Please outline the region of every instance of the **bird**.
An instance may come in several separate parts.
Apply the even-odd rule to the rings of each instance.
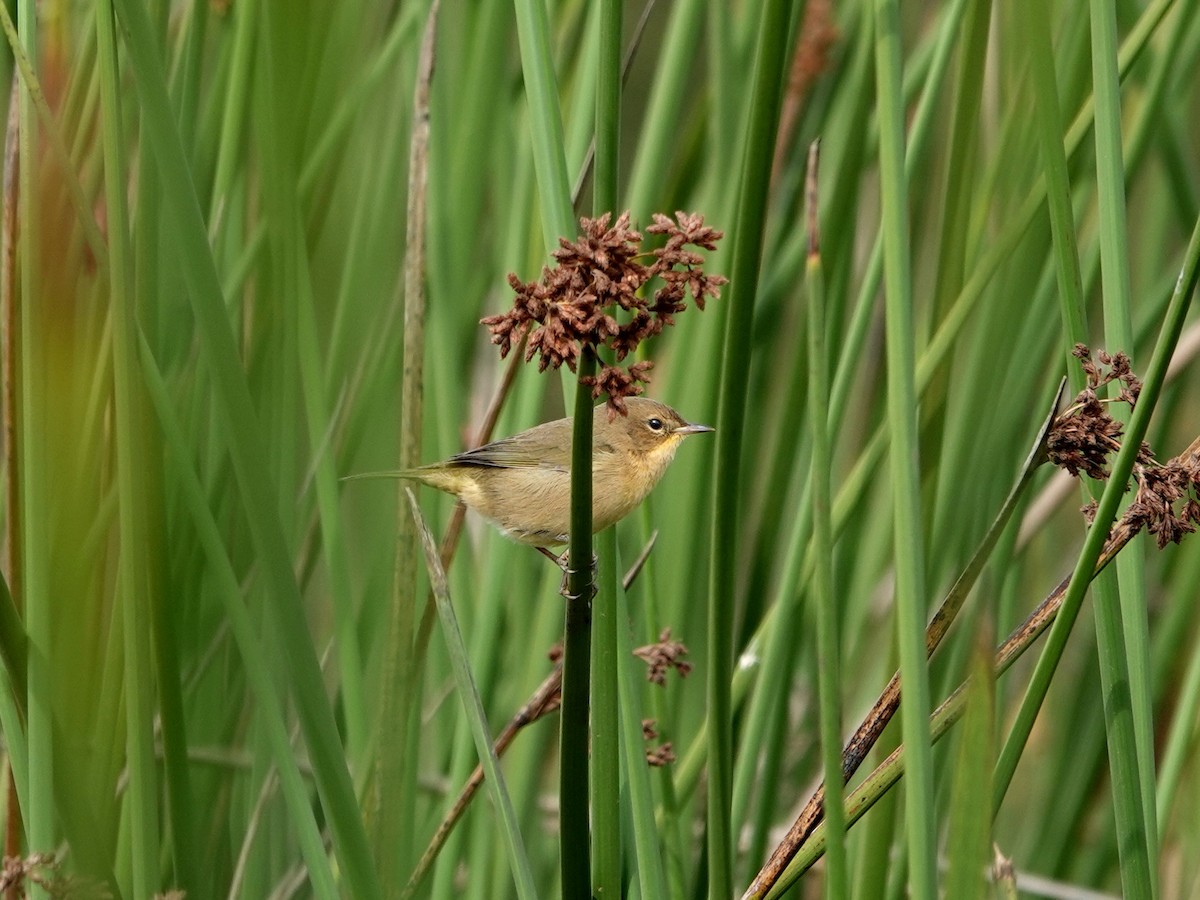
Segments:
[[[414,480],[454,496],[514,540],[534,547],[565,567],[564,561],[547,548],[568,543],[570,527],[572,417],[568,417],[541,424],[519,433],[455,455],[444,461],[411,469],[358,474],[349,478],[390,477]],[[637,507],[664,475],[685,436],[716,430],[709,426],[690,423],[670,406],[645,397],[626,398],[627,415],[610,415],[606,405],[596,406],[593,415],[593,534],[609,528]]]

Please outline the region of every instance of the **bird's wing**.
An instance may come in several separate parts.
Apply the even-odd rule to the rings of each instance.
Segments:
[[[510,439],[503,439],[455,455],[448,461],[452,464],[496,468],[521,468],[538,466],[538,461]]]
[[[571,432],[569,420],[559,420],[554,422],[546,423],[514,437],[501,439],[474,449],[453,456],[449,462],[456,465],[477,466],[495,468],[530,468],[537,467],[568,471],[570,467],[570,442]]]

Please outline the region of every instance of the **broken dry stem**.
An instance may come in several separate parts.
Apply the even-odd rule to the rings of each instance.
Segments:
[[[1003,506],[968,565],[952,587],[927,626],[925,640],[927,659],[936,651],[963,605],[1038,466],[1046,460],[1047,446],[1067,382],[1063,379],[1019,475]],[[845,784],[852,778],[900,706],[900,675],[897,671],[845,746],[842,759],[842,774]],[[823,782],[810,798],[783,840],[775,849],[747,891],[747,896],[760,896],[759,891],[773,884],[823,818],[825,787]]]
[[[786,860],[782,866],[765,865],[742,898],[776,897],[807,870],[823,854],[824,832],[822,809],[824,790],[823,784],[809,800],[792,830],[776,852]],[[1003,674],[1052,623],[1061,606],[1070,580],[1064,579],[1010,635],[997,649],[994,661],[994,670],[997,677]],[[847,825],[855,824],[902,776],[904,771],[904,749],[903,744],[895,750],[864,779],[863,783],[845,798]],[[938,741],[962,715],[965,709],[967,684],[963,682],[931,715],[931,737]],[[1122,530],[1108,540],[1092,574],[1093,579],[1107,566],[1133,537],[1132,533]],[[875,717],[879,706],[879,701],[864,722],[864,726]],[[894,701],[899,702],[899,686],[897,682]],[[786,843],[791,852],[781,853]]]

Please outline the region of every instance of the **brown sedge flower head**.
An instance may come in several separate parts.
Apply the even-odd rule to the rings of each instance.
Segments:
[[[675,761],[676,757],[673,751],[673,746],[669,740],[656,747],[648,746],[645,751],[645,755],[648,765],[655,767],[663,767]],[[642,732],[643,740],[648,744],[659,739],[656,720],[650,718],[642,720]]]
[[[671,742],[665,742],[657,748],[648,748],[645,753],[646,761],[649,766],[659,768],[664,767],[676,761],[676,756],[673,750],[673,746]]]
[[[53,896],[60,896],[64,893],[65,881],[57,872],[58,862],[52,854],[35,852],[25,857],[4,856],[0,869],[0,891],[22,891],[29,884],[38,885]]]
[[[1056,419],[1047,442],[1049,461],[1076,476],[1081,472],[1102,481],[1111,475],[1107,466],[1109,455],[1120,449],[1123,426],[1109,415],[1106,404],[1114,402],[1135,406],[1142,386],[1126,354],[1098,352],[1094,361],[1086,345],[1078,344],[1073,351],[1084,371],[1088,383],[1069,408]],[[1149,444],[1143,441],[1138,449],[1133,470],[1135,496],[1113,530],[1130,536],[1143,529],[1154,535],[1159,548],[1181,541],[1184,535],[1195,531],[1200,522],[1200,453],[1190,451],[1165,463],[1158,463]],[[1100,400],[1097,391],[1114,382],[1120,386],[1116,397],[1109,401]],[[1093,500],[1081,510],[1089,526],[1095,518],[1096,504]]]
[[[1072,353],[1080,362],[1086,377],[1086,386],[1076,397],[1073,403],[1057,420],[1049,436],[1047,446],[1050,461],[1075,476],[1082,472],[1097,480],[1105,480],[1110,475],[1106,465],[1109,454],[1119,449],[1124,426],[1109,414],[1105,401],[1100,400],[1098,392],[1115,380],[1121,387],[1115,402],[1124,402],[1132,409],[1141,390],[1141,381],[1133,374],[1129,357],[1122,352],[1111,356],[1101,350],[1094,361],[1088,346],[1078,343]]]
[[[700,250],[714,250],[723,233],[705,225],[701,215],[677,212],[674,219],[657,213],[645,233],[665,237],[664,245],[645,252],[642,233],[632,227],[628,210],[610,225],[611,215],[581,219],[581,233],[573,242],[560,237],[554,267],[544,267],[537,281],[523,282],[514,273],[507,276],[515,295],[511,310],[482,319],[503,359],[526,336],[525,361],[538,357],[539,372],[565,365],[574,372],[581,355],[605,346],[612,350],[618,362],[624,361],[645,340],[662,332],[686,306],[687,295],[700,310],[708,297],[717,298],[725,277],[704,273]],[[604,364],[596,375],[581,379],[595,398],[607,395],[611,415],[626,413],[624,399],[642,393],[652,363],[640,362],[626,367]],[[657,280],[661,284],[647,297],[648,285]]]
[[[689,651],[682,642],[671,640],[671,628],[666,628],[660,634],[658,642],[633,649],[633,655],[648,664],[647,680],[654,684],[664,685],[668,671],[672,669],[676,670],[681,677],[686,677],[692,670],[692,665],[683,659]]]

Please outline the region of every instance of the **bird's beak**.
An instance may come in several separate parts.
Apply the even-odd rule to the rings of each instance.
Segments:
[[[685,424],[685,425],[675,428],[673,433],[683,435],[707,432],[714,432],[715,428],[706,425],[694,424]]]

